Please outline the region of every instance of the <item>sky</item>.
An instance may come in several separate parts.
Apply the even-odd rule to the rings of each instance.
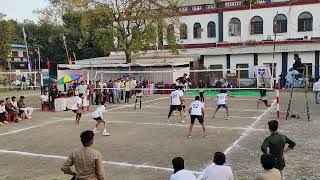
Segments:
[[[33,10],[45,8],[48,4],[48,0],[0,0],[0,13],[2,13],[8,15],[3,19],[12,19],[20,21],[18,22],[22,22],[26,19],[31,20],[37,22],[39,20],[36,14],[33,13]]]

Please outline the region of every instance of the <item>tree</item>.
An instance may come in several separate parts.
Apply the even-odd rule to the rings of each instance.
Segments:
[[[164,29],[170,24],[176,24],[178,15],[178,10],[177,6],[173,1],[169,0],[105,0],[101,3],[96,3],[98,8],[105,9],[103,10],[109,14],[106,15],[111,18],[113,23],[108,24],[108,29],[113,32],[114,37],[116,37],[117,48],[125,52],[127,63],[131,63],[133,53],[137,53],[142,50],[149,48],[153,46],[158,46],[158,41],[159,41],[157,36],[162,34]],[[177,41],[168,38],[176,38],[170,35],[167,38],[167,43],[168,41],[171,48]]]
[[[10,56],[11,51],[12,33],[12,27],[10,23],[6,21],[2,20],[0,22],[0,69],[3,70],[7,68],[8,63],[7,62],[9,54]]]

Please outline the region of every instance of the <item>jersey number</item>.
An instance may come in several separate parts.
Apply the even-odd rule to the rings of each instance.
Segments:
[[[199,108],[199,104],[194,104],[193,103],[192,108],[198,109],[196,108]]]

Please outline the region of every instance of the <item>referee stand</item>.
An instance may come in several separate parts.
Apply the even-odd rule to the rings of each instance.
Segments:
[[[298,80],[301,76],[303,80],[305,98],[306,108],[306,113],[308,121],[310,121],[311,117],[310,116],[309,104],[308,99],[308,70],[307,65],[304,66],[294,70],[300,71],[299,74],[294,74],[293,81],[290,88],[290,94],[289,101],[286,114],[286,119],[287,121],[289,117],[291,118],[295,118],[300,119],[300,117],[298,114],[294,114],[290,111],[292,111],[291,105],[292,107],[292,104],[294,88],[298,86],[300,83]]]

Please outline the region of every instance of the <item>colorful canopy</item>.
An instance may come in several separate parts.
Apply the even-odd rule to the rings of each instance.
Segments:
[[[74,81],[79,80],[81,76],[80,74],[68,74],[70,75],[65,75],[57,82],[60,84],[64,84]]]

